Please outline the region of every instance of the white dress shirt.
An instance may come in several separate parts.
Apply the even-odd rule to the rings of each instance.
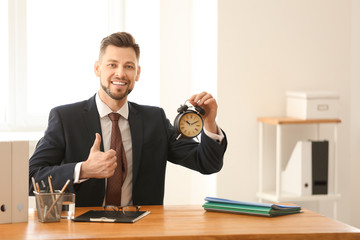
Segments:
[[[118,122],[122,137],[123,144],[127,160],[127,174],[124,184],[123,182],[121,205],[124,206],[132,204],[132,181],[133,177],[132,170],[133,165],[132,156],[132,145],[130,128],[128,120],[129,110],[128,103],[127,100],[123,107],[118,111],[117,111],[121,116]],[[110,149],[111,139],[111,135],[112,123],[108,115],[112,110],[103,102],[101,100],[98,94],[96,94],[96,103],[100,118],[100,122],[102,133],[102,141],[104,148],[105,153]],[[223,140],[224,136],[221,130],[218,127],[218,134],[211,133],[204,128],[204,133],[215,141],[220,142]],[[74,183],[80,183],[87,180],[85,179],[79,179],[81,166],[82,162],[76,164],[74,174]]]
[[[130,128],[128,120],[129,110],[127,101],[119,111],[117,111],[121,116],[118,122],[121,133],[124,148],[127,160],[127,175],[122,187],[121,206],[132,205],[132,162],[132,145]],[[111,135],[112,123],[108,115],[112,111],[105,103],[101,101],[97,93],[95,99],[98,112],[99,112],[100,122],[102,133],[102,141],[104,148],[104,153],[110,149],[111,139]],[[79,180],[80,171],[82,162],[76,165],[74,175],[74,183],[80,183],[84,181],[84,179]]]

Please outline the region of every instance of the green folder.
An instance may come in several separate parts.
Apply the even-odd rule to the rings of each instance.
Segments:
[[[236,201],[227,199],[215,198],[208,197],[204,199],[207,201],[203,206],[204,209],[208,211],[226,212],[231,213],[245,214],[272,217],[285,215],[298,213],[302,212],[301,207],[297,206],[293,206],[276,204],[260,203],[252,202]]]

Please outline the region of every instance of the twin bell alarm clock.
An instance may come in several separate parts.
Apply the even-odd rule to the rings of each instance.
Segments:
[[[205,113],[204,109],[199,106],[188,105],[185,103],[189,102],[187,101],[177,109],[178,114],[175,119],[174,122],[174,126],[175,130],[178,135],[177,140],[181,137],[187,139],[193,138],[198,136],[201,132],[203,128],[203,120],[201,115],[204,115]]]

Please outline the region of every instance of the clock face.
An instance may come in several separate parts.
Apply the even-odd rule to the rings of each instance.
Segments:
[[[203,123],[202,119],[199,115],[194,112],[187,112],[189,113],[185,113],[181,118],[179,122],[179,128],[182,134],[187,137],[191,138],[195,137],[201,132],[203,127]]]

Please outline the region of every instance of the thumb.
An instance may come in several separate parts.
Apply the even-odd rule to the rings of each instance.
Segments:
[[[96,137],[92,147],[91,150],[91,152],[97,151],[101,151],[100,150],[101,137],[99,133],[96,133]]]

